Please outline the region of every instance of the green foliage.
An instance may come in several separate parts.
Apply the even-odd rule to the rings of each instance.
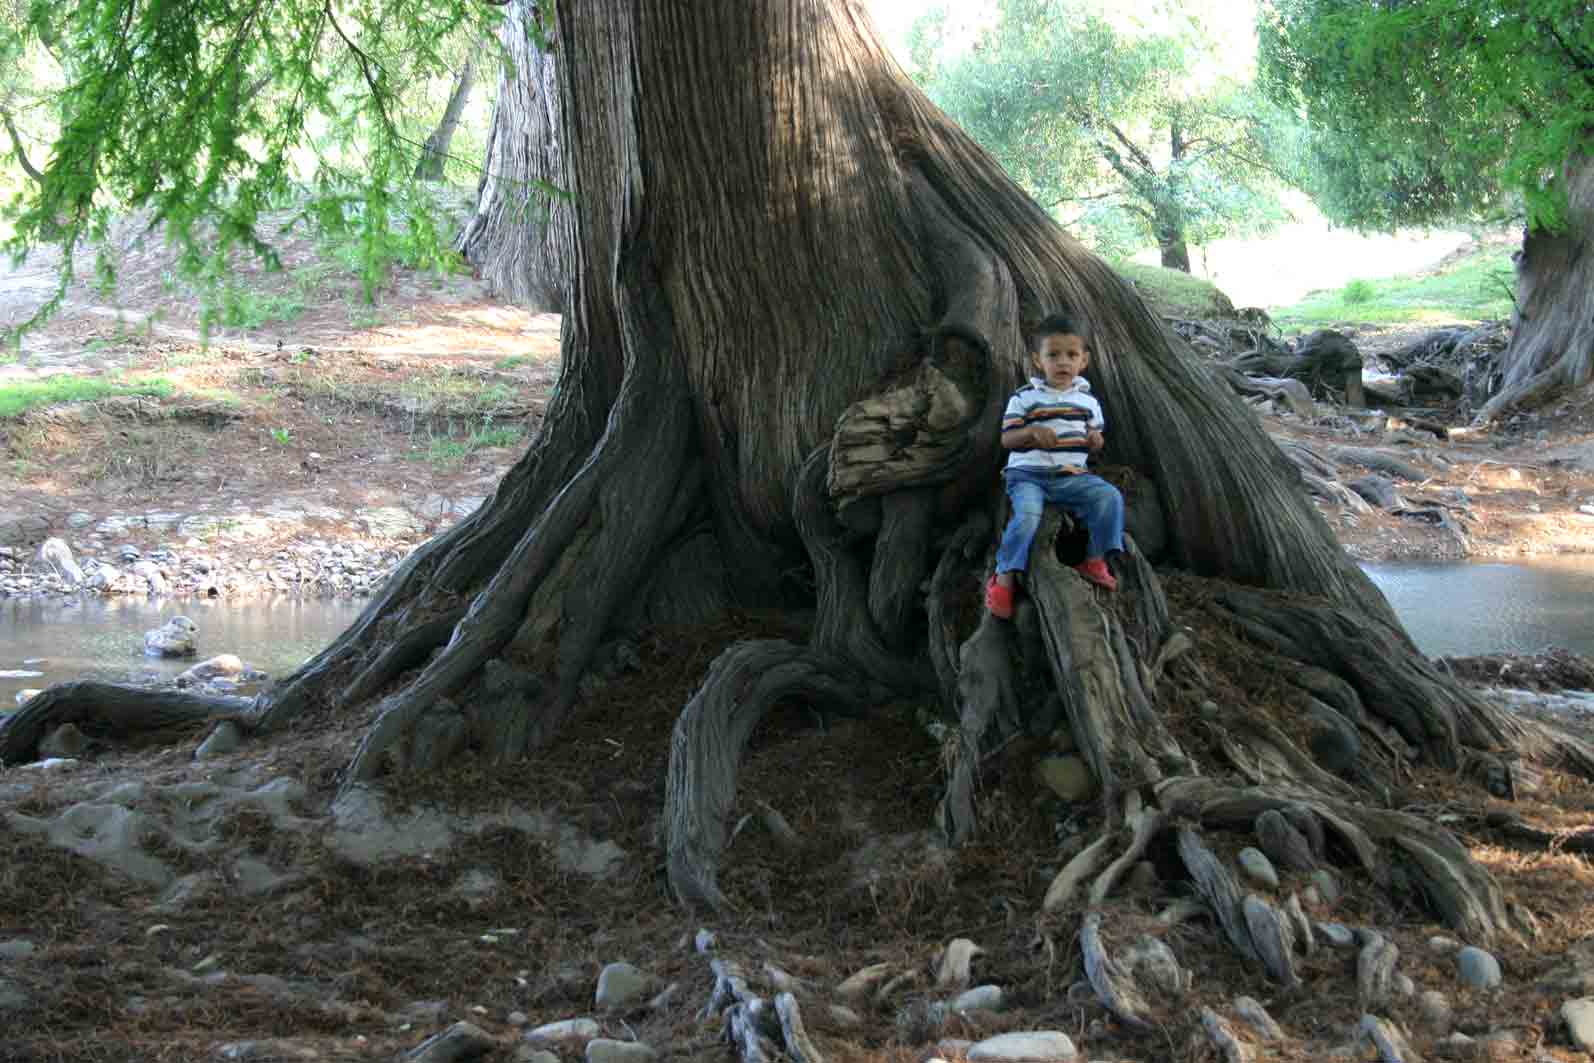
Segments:
[[[26,380],[0,385],[0,419],[16,417],[35,407],[94,401],[105,398],[124,395],[169,396],[173,390],[172,382],[158,377],[125,379],[58,375],[39,380]]]
[[[1176,17],[1166,32],[1129,34],[1090,9],[1090,0],[1000,0],[998,18],[967,51],[948,55],[945,15],[938,13],[918,22],[910,39],[911,65],[930,96],[1001,162],[1010,175],[1040,203],[1089,232],[1100,250],[1124,255],[1153,242],[1164,246],[1266,231],[1284,219],[1276,158],[1297,136],[1293,121],[1237,78],[1216,76],[1222,44],[1205,38],[1194,18]]]
[[[1185,318],[1206,318],[1231,316],[1235,309],[1231,300],[1217,286],[1206,280],[1181,271],[1132,262],[1114,262],[1114,269],[1121,275],[1133,282],[1138,292],[1156,313],[1166,316]]]
[[[1353,281],[1336,291],[1312,293],[1293,306],[1269,309],[1274,324],[1290,333],[1349,323],[1382,324],[1433,324],[1467,323],[1507,318],[1512,311],[1512,265],[1508,253],[1497,247],[1481,249],[1446,265],[1443,269],[1415,276]]]
[[[1371,302],[1377,294],[1377,289],[1372,282],[1364,279],[1353,279],[1345,284],[1340,293],[1341,300],[1348,305],[1356,305]]]
[[[1586,149],[1594,103],[1594,21],[1584,0],[1431,0],[1371,3],[1360,0],[1273,0],[1259,26],[1262,72],[1271,97],[1305,116],[1310,130],[1301,175],[1323,210],[1337,220],[1373,229],[1498,215],[1523,208],[1531,225],[1554,228],[1562,222],[1565,199],[1557,178],[1569,156]]]
[[[291,444],[292,440],[291,432],[287,427],[279,426],[270,429],[270,434],[274,442],[281,446],[285,447]]]
[[[213,285],[225,276],[228,252],[252,251],[274,267],[277,259],[258,228],[262,213],[289,205],[303,208],[304,219],[352,250],[368,292],[382,281],[389,262],[437,266],[452,258],[432,187],[418,189],[411,176],[425,136],[448,94],[435,88],[450,81],[464,51],[495,38],[501,7],[436,0],[373,0],[358,4],[313,0],[263,0],[243,6],[209,0],[89,0],[68,4],[23,0],[18,16],[0,15],[0,113],[18,98],[18,57],[53,66],[60,88],[46,96],[48,148],[33,156],[41,178],[24,182],[0,208],[0,250],[19,260],[35,247],[56,243],[67,254],[56,296],[28,326],[55,312],[84,247],[103,246],[112,219],[136,210],[182,249],[181,274]],[[110,257],[101,252],[94,268],[99,278],[111,279]],[[0,154],[16,154],[0,124]]]

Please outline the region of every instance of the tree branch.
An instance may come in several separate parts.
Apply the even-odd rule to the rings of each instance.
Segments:
[[[24,172],[36,183],[43,183],[43,176],[31,163],[27,156],[18,130],[9,111],[0,111],[0,117],[11,140],[15,156]]]

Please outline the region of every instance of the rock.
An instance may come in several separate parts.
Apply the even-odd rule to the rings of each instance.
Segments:
[[[1045,757],[1036,764],[1035,777],[1038,782],[1063,800],[1076,803],[1088,800],[1095,795],[1097,788],[1096,780],[1082,757],[1074,754]]]
[[[1004,1001],[1004,995],[1001,987],[994,985],[982,985],[963,992],[952,1001],[951,1010],[957,1014],[976,1010],[1001,1011]]]
[[[84,574],[74,558],[71,549],[64,540],[51,537],[42,543],[38,552],[39,561],[50,568],[54,573],[71,586],[81,585],[84,581]]]
[[[178,657],[195,655],[197,651],[198,626],[186,616],[176,615],[161,627],[146,632],[144,637],[145,655],[161,657]]]
[[[1332,904],[1339,900],[1342,895],[1342,890],[1335,875],[1326,868],[1320,868],[1309,875],[1311,883],[1318,891],[1324,903]]]
[[[597,1022],[589,1018],[575,1018],[542,1025],[526,1032],[525,1040],[535,1043],[584,1045],[600,1035],[601,1030]]]
[[[1455,1032],[1446,1037],[1434,1042],[1434,1050],[1436,1054],[1443,1058],[1472,1060],[1475,1056],[1476,1043],[1472,1037],[1459,1032]]]
[[[1578,996],[1594,995],[1594,938],[1587,938],[1570,946],[1562,958],[1561,963],[1542,977],[1541,986],[1549,992]]]
[[[1180,967],[1172,950],[1162,939],[1149,935],[1143,935],[1117,957],[1120,966],[1128,971],[1136,982],[1165,999],[1179,997],[1191,985],[1191,975]]]
[[[209,760],[228,755],[238,750],[242,746],[243,735],[241,727],[233,720],[224,720],[216,726],[212,732],[195,751],[194,760]]]
[[[1419,1017],[1426,1029],[1438,1038],[1450,1032],[1454,1012],[1446,995],[1436,990],[1427,990],[1418,995],[1416,1003]]]
[[[1584,997],[1565,1002],[1560,1009],[1560,1018],[1565,1025],[1572,1043],[1579,1049],[1585,1052],[1594,1052],[1594,998]]]
[[[550,1052],[534,1048],[529,1045],[522,1044],[518,1046],[514,1057],[515,1063],[561,1063],[558,1056]]]
[[[642,1000],[650,990],[653,980],[649,975],[631,964],[622,962],[606,965],[600,973],[595,994],[595,1003],[598,1009],[609,1011],[626,1009]]]
[[[977,1042],[968,1049],[966,1059],[972,1063],[987,1061],[1010,1061],[1014,1063],[1067,1063],[1077,1058],[1077,1050],[1069,1037],[1060,1031],[1008,1033]]]
[[[1263,1006],[1260,1002],[1248,996],[1241,996],[1234,999],[1233,1005],[1236,1015],[1254,1030],[1262,1040],[1270,1042],[1285,1040],[1285,1032]]]
[[[1357,942],[1356,933],[1342,924],[1330,922],[1319,922],[1314,925],[1318,933],[1330,944],[1339,948],[1351,948],[1356,946]]]
[[[1502,973],[1497,959],[1487,951],[1470,945],[1457,952],[1458,975],[1463,983],[1476,990],[1486,990],[1499,987],[1502,982]]]
[[[66,723],[57,728],[38,743],[38,755],[42,758],[63,758],[80,756],[87,749],[87,739],[74,723]]]
[[[158,596],[168,594],[170,588],[165,576],[157,564],[151,561],[145,560],[140,560],[131,565],[130,572],[137,578],[143,580],[148,593],[153,596]]]
[[[32,942],[24,939],[11,939],[0,942],[0,960],[11,962],[27,959],[35,953],[36,947]]]
[[[175,682],[179,688],[206,682],[221,677],[237,676],[245,671],[245,665],[237,656],[230,654],[220,654],[192,666],[177,676]]]
[[[1276,889],[1279,885],[1278,875],[1272,864],[1259,849],[1248,847],[1238,853],[1236,859],[1242,870],[1253,882],[1271,889]]]
[[[1427,940],[1428,949],[1439,955],[1450,955],[1459,951],[1462,946],[1455,939],[1440,935],[1434,935]]]
[[[899,1038],[908,1043],[921,1043],[937,1037],[946,1023],[950,1009],[946,1003],[922,998],[910,1002],[898,1010],[894,1021]]]
[[[594,1039],[587,1044],[585,1054],[586,1063],[643,1063],[657,1058],[657,1053],[646,1044],[605,1039]]]
[[[357,522],[363,525],[366,532],[373,536],[387,538],[411,538],[424,534],[426,525],[422,519],[400,507],[379,507],[356,511],[354,517]]]
[[[1415,994],[1416,990],[1414,981],[1404,973],[1396,972],[1392,979],[1392,986],[1396,994],[1402,997],[1409,998]]]
[[[406,1063],[462,1063],[482,1057],[496,1047],[496,1041],[479,1028],[467,1022],[457,1022],[453,1026],[422,1043],[403,1057]]]

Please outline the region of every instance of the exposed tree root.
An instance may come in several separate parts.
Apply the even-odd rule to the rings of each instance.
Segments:
[[[849,667],[782,640],[742,642],[722,653],[676,723],[671,743],[665,818],[669,882],[682,902],[720,907],[728,903],[717,884],[717,863],[727,841],[727,829],[734,806],[740,758],[756,725],[782,699],[802,699],[831,710],[861,711],[868,702],[868,688]]]
[[[0,727],[0,764],[23,763],[37,758],[39,743],[58,727],[71,722],[89,737],[125,742],[137,738],[191,733],[218,719],[233,719],[248,727],[248,698],[197,694],[179,691],[151,691],[117,684],[89,681],[56,684],[30,699]]]

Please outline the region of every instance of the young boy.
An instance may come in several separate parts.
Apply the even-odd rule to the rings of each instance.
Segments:
[[[1123,499],[1118,490],[1101,478],[1086,471],[1086,457],[1104,447],[1102,410],[1081,375],[1089,365],[1089,349],[1079,327],[1067,315],[1055,314],[1043,320],[1036,330],[1033,361],[1040,374],[1010,397],[1002,424],[1001,443],[1010,453],[1003,475],[1013,511],[998,550],[995,573],[986,585],[986,608],[1000,620],[1012,617],[1017,573],[1025,571],[1046,503],[1058,504],[1083,522],[1090,533],[1086,559],[1075,568],[1086,580],[1113,591],[1117,581],[1106,565],[1106,554],[1123,550]]]

